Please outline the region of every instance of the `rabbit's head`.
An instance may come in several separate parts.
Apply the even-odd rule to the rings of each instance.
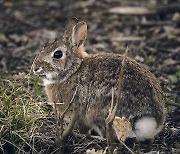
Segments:
[[[64,34],[62,38],[62,39],[57,40],[42,49],[41,51],[36,57],[32,65],[33,71],[36,75],[40,75],[44,76],[46,80],[58,80],[63,81],[68,77],[71,75],[80,67],[83,57],[87,56],[87,53],[85,53],[84,48],[84,44],[86,39],[87,33],[87,25],[84,21],[78,22],[77,18],[73,18],[68,21],[68,22],[66,26]]]

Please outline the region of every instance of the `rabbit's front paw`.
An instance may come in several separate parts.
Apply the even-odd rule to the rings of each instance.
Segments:
[[[115,131],[116,135],[118,139],[118,140],[125,141],[128,136],[129,136],[130,128],[130,122],[125,119],[127,118],[123,117],[121,118],[116,116],[114,119],[113,123],[113,127]]]

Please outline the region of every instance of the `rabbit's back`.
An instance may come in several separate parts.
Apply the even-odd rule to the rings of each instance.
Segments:
[[[89,117],[92,117],[92,114],[96,115],[102,114],[105,116],[107,116],[111,102],[112,94],[112,88],[114,88],[115,94],[114,101],[116,101],[116,96],[118,88],[117,87],[120,74],[122,60],[124,56],[115,54],[96,54],[82,62],[82,64],[77,73],[78,79],[77,79],[79,91],[79,102],[83,113]],[[123,116],[129,119],[134,118],[139,118],[146,115],[155,117],[158,122],[163,123],[164,119],[164,104],[161,89],[158,82],[152,73],[139,64],[135,61],[129,58],[126,58],[125,63],[123,74],[123,81],[122,90],[123,96],[121,102],[119,102],[118,116],[122,117]]]

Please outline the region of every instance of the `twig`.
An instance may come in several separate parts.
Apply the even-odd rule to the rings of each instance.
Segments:
[[[27,145],[34,151],[37,152],[37,150],[35,149],[27,142],[26,141],[22,136],[14,131],[12,131],[12,135],[13,134],[17,136]]]
[[[2,144],[0,140],[0,148],[3,154],[5,154],[5,152]]]
[[[16,148],[23,153],[27,153],[26,152],[13,143],[5,139],[1,139],[5,141],[3,142],[6,142],[12,145]]]
[[[95,140],[93,140],[87,143],[74,144],[73,146],[75,146],[75,148],[72,154],[80,153],[84,153],[82,152],[87,149],[89,147],[93,147],[90,145],[101,143],[103,142],[99,142]]]
[[[135,154],[123,141],[119,140],[119,141],[131,154]]]
[[[105,121],[106,125],[106,131],[107,143],[109,148],[109,152],[112,153],[113,153],[114,147],[113,149],[112,138],[111,132],[113,132],[112,129],[112,124],[114,120],[115,116],[116,113],[118,108],[119,102],[121,102],[122,96],[122,91],[123,77],[123,73],[124,69],[125,61],[127,55],[128,49],[128,47],[127,47],[121,64],[121,68],[119,77],[118,82],[117,89],[118,87],[117,92],[117,99],[114,105],[114,89],[113,87],[112,90],[112,96],[111,105],[110,109],[109,114]],[[125,145],[124,143],[123,145]],[[126,145],[125,147],[127,147]],[[114,106],[114,109],[113,107]]]
[[[75,97],[77,93],[77,87],[76,89],[71,100],[70,101],[70,102],[67,107],[61,115],[60,118],[64,119],[64,117],[67,111],[70,107],[72,104]]]
[[[111,107],[111,111],[107,119],[108,119],[108,123],[112,123],[115,117],[116,112],[119,104],[120,101],[121,103],[122,92],[123,76],[124,67],[125,63],[125,58],[126,60],[128,50],[128,46],[127,46],[122,62],[120,73],[118,81],[117,92],[117,100],[116,100],[114,108],[112,107],[114,103],[113,98],[114,100],[114,90],[112,90],[112,96]]]
[[[123,58],[121,68],[119,77],[118,82],[118,84],[117,89],[118,87],[117,94],[117,99],[115,103],[115,106],[113,105],[114,103],[114,90],[112,87],[112,95],[111,106],[110,113],[107,118],[108,119],[106,119],[108,123],[112,123],[114,119],[118,106],[119,103],[122,96],[122,91],[123,75],[124,67],[125,63],[125,59],[127,55],[128,49],[128,47],[127,47]],[[114,108],[112,107],[114,106]]]
[[[112,88],[112,94],[111,105],[110,112],[114,111],[113,110],[114,102],[114,88]]]
[[[111,138],[112,127],[113,115],[112,114],[113,110],[114,98],[114,88],[112,88],[112,93],[111,106],[108,117],[107,117],[105,121],[106,125],[106,132],[107,142],[108,148],[111,154],[112,152],[113,154],[113,148],[114,150],[112,143],[112,136]]]
[[[122,62],[120,74],[118,81],[118,85],[117,89],[118,87],[117,94],[117,101],[116,100],[117,108],[119,103],[118,102],[120,102],[122,97],[122,91],[123,77],[124,70],[125,60],[127,56],[127,53],[129,49],[127,45],[127,48],[126,48]]]

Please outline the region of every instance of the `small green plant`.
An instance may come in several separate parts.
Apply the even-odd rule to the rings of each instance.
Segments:
[[[40,88],[37,84],[37,78],[32,81],[28,82],[27,78],[23,79],[19,78],[20,79],[13,79],[9,77],[1,75],[0,84],[0,153],[25,153],[30,150],[33,151],[34,146],[33,144],[32,137],[36,130],[42,123],[38,120],[44,117],[46,115],[38,103],[41,98],[40,97]]]

